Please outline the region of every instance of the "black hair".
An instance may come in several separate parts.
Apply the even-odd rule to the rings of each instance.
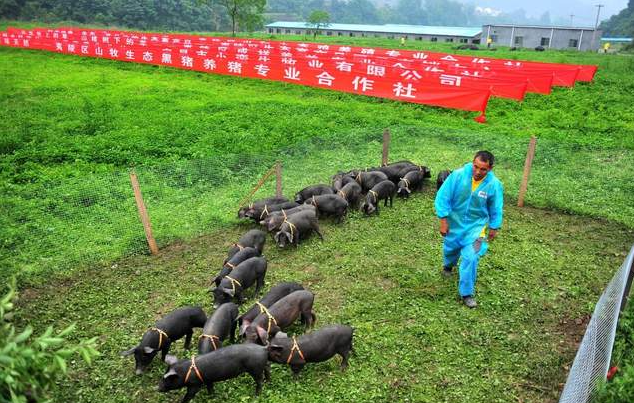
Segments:
[[[495,159],[494,155],[491,152],[482,150],[484,151],[478,151],[475,156],[474,159],[479,159],[483,161],[483,162],[487,162],[491,167],[493,167]]]

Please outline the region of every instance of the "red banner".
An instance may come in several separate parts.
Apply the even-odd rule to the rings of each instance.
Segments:
[[[522,100],[527,92],[549,94],[553,85],[573,86],[576,81],[592,79],[597,66],[579,66],[479,58],[418,51],[403,51],[296,42],[281,42],[245,39],[174,35],[103,30],[80,30],[72,28],[19,30],[10,28],[0,34],[0,45],[37,49],[61,53],[167,66],[198,71],[280,81],[352,93],[465,110],[483,112],[477,121],[484,121],[484,113],[490,96]]]

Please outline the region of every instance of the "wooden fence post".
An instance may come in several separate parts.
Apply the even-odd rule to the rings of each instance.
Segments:
[[[533,160],[536,146],[536,136],[531,136],[526,158],[525,163],[523,176],[519,192],[518,201],[518,207],[524,207],[524,199],[527,189],[528,182],[530,175]]]
[[[276,168],[275,166],[276,172],[276,196],[281,198],[282,194],[282,164],[280,160],[276,161]]]
[[[149,216],[146,209],[139,185],[137,176],[135,172],[130,172],[130,178],[135,197],[136,202],[138,210],[144,229],[149,248],[153,255],[157,255],[159,251],[155,240],[152,234],[151,224]]]
[[[240,207],[244,206],[246,202],[248,202],[255,193],[266,181],[276,170],[276,166],[274,166],[267,171],[258,182],[256,185],[250,192],[239,204]]]
[[[382,162],[382,166],[386,166],[388,164],[389,152],[389,146],[391,138],[391,135],[389,129],[385,129],[383,135],[383,145]]]

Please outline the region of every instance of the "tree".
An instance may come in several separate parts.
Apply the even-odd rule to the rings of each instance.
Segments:
[[[248,31],[252,31],[262,26],[264,19],[263,15],[266,5],[266,0],[196,0],[199,5],[204,5],[213,8],[216,3],[226,8],[228,15],[231,21],[232,35],[235,36],[236,30],[239,27]]]
[[[219,3],[224,6],[227,10],[231,20],[232,30],[232,35],[235,36],[236,28],[239,25],[248,31],[252,31],[263,23],[263,15],[266,4],[266,0],[220,0]]]
[[[330,16],[328,12],[321,10],[313,10],[310,15],[307,22],[313,29],[314,38],[316,38],[317,34],[321,28],[328,27],[330,20]]]

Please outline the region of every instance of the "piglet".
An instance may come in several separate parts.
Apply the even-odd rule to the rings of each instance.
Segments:
[[[371,172],[358,172],[355,179],[359,184],[362,188],[363,192],[366,192],[373,188],[375,185],[382,181],[389,180],[386,174],[382,172],[378,171],[373,171]]]
[[[243,291],[256,283],[254,295],[256,295],[264,284],[264,280],[267,268],[267,260],[263,257],[252,257],[239,264],[236,268],[232,270],[231,274],[224,277],[218,286],[212,291],[214,299],[214,307],[216,308],[222,304],[230,302],[234,298],[241,303],[244,300],[243,295]]]
[[[282,210],[278,212],[272,212],[270,215],[260,222],[261,225],[265,225],[267,227],[267,231],[272,232],[278,230],[283,222],[290,216],[299,212],[303,211],[310,210],[316,213],[317,211],[315,206],[305,204],[299,206],[291,209],[286,210]]]
[[[228,253],[228,256],[225,262],[232,258],[236,253],[243,249],[247,247],[252,247],[257,249],[261,254],[263,250],[266,239],[266,233],[259,230],[255,229],[249,231],[241,237],[237,243],[233,244]]]
[[[238,218],[245,218],[246,212],[255,207],[262,207],[266,204],[277,204],[281,203],[288,202],[288,199],[284,197],[279,197],[275,196],[255,201],[246,206],[240,208],[238,212]]]
[[[256,304],[245,313],[238,318],[239,332],[239,337],[244,337],[246,329],[261,312],[262,314],[262,306],[268,308],[281,299],[295,291],[301,290],[305,289],[300,284],[292,282],[283,282],[271,288],[271,290]]]
[[[223,267],[219,273],[214,279],[213,281],[217,287],[220,283],[220,281],[242,262],[252,257],[260,256],[260,252],[258,249],[250,247],[245,247],[237,253],[230,259],[224,262]]]
[[[312,310],[314,299],[314,294],[306,290],[300,290],[291,293],[274,303],[271,307],[259,314],[245,330],[245,334],[246,342],[253,343],[268,344],[269,336],[273,336],[278,332],[288,327],[300,316],[307,329],[311,327],[316,320],[316,316]]]
[[[285,203],[273,204],[267,204],[261,207],[255,207],[249,210],[245,214],[245,216],[252,219],[256,222],[260,221],[267,217],[271,212],[297,207],[299,204],[292,202],[283,202]]]
[[[366,215],[370,215],[375,212],[379,215],[379,200],[385,200],[384,206],[387,206],[388,198],[390,202],[390,207],[392,207],[393,197],[395,193],[396,187],[392,181],[386,180],[374,186],[368,193],[365,201],[360,208],[365,212]]]
[[[282,224],[279,231],[273,236],[279,248],[283,248],[290,244],[294,244],[298,247],[299,240],[308,236],[314,230],[320,237],[323,241],[323,236],[320,231],[317,218],[315,212],[310,210],[300,212],[288,217]]]
[[[214,383],[234,378],[244,373],[248,373],[254,380],[256,384],[255,392],[257,396],[261,391],[263,379],[270,380],[270,364],[268,360],[268,353],[265,347],[251,344],[241,344],[228,346],[218,350],[187,359],[178,360],[175,356],[169,355],[165,358],[168,368],[159,383],[158,392],[166,392],[186,387],[187,391],[180,403],[188,403],[203,386],[207,387],[208,392],[212,394]]]
[[[209,318],[203,328],[203,334],[199,337],[198,350],[198,354],[204,354],[221,348],[224,340],[228,337],[232,343],[235,339],[235,331],[237,324],[238,308],[236,304],[232,303],[227,303],[219,306]]]
[[[342,187],[336,194],[340,196],[345,199],[349,204],[349,206],[358,206],[359,201],[361,197],[362,187],[355,181],[351,181]]]
[[[408,172],[414,171],[418,171],[423,172],[423,175],[425,179],[430,178],[431,176],[431,172],[429,168],[425,166],[419,165],[412,165],[401,169],[399,172],[399,178],[401,178],[405,176]]]
[[[422,189],[422,187],[425,177],[425,172],[418,170],[414,170],[409,172],[398,182],[398,186],[397,195],[401,197],[408,198],[412,191],[418,190]]]
[[[190,307],[178,308],[158,321],[155,325],[145,332],[139,345],[121,353],[122,357],[134,354],[136,365],[136,374],[139,375],[143,373],[158,352],[162,351],[162,359],[165,359],[172,343],[186,335],[185,348],[189,350],[193,331],[193,328],[204,326],[207,319],[206,315],[200,307]]]
[[[348,367],[348,358],[351,351],[353,351],[353,328],[346,325],[332,325],[301,336],[298,338],[289,338],[285,333],[280,332],[275,335],[268,346],[269,358],[272,362],[290,365],[293,373],[296,377],[307,362],[320,362],[325,361],[331,358],[336,354],[342,356],[341,369],[344,370]]]
[[[309,186],[305,188],[298,192],[295,196],[295,203],[302,204],[306,200],[314,196],[329,194],[333,194],[335,192],[331,186],[323,184],[319,184],[317,185]]]
[[[446,180],[448,178],[452,171],[448,170],[444,170],[438,173],[436,184],[438,190]]]
[[[346,199],[339,195],[331,194],[327,194],[329,195],[313,196],[304,203],[315,206],[320,214],[333,216],[337,218],[337,222],[341,222],[347,213],[348,207],[349,205]]]

